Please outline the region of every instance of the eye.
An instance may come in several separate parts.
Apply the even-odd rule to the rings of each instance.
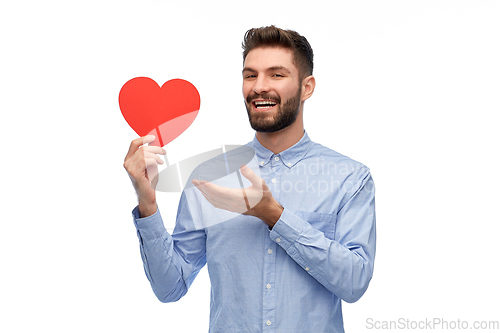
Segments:
[[[244,75],[244,79],[249,79],[254,78],[257,76],[253,74],[246,74],[248,75]]]
[[[281,78],[285,76],[281,74],[280,74],[273,74],[273,77],[276,77]]]

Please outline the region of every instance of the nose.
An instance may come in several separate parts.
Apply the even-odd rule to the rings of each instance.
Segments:
[[[258,76],[254,83],[253,89],[252,89],[255,93],[260,95],[260,94],[268,92],[270,89],[268,82],[265,77],[261,76]]]

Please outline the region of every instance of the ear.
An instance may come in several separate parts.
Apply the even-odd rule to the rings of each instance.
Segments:
[[[310,75],[303,79],[302,84],[302,88],[301,101],[304,101],[308,99],[313,94],[315,87],[315,80],[314,76]]]

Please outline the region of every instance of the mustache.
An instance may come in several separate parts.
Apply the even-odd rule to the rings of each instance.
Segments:
[[[246,99],[246,101],[249,105],[250,104],[252,100],[260,98],[261,99],[267,99],[276,101],[279,105],[281,103],[281,99],[278,95],[264,94],[260,94],[252,93],[254,94],[249,94]]]

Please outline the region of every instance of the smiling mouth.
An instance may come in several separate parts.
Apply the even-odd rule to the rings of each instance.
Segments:
[[[277,102],[272,100],[254,100],[252,103],[255,110],[258,111],[267,111],[271,109],[277,105]]]

